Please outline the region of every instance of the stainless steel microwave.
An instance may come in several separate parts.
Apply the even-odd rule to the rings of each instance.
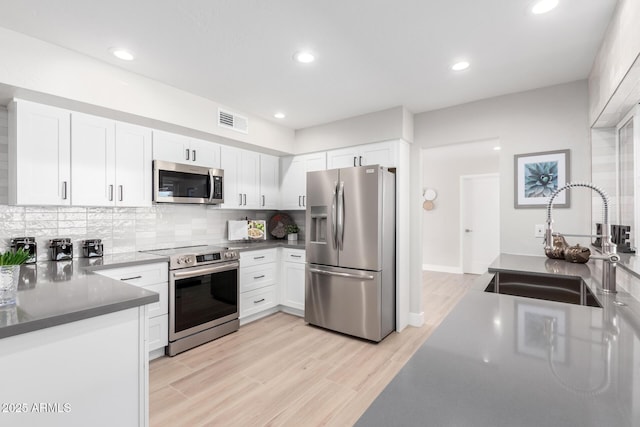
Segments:
[[[202,204],[219,204],[224,202],[223,189],[224,171],[220,169],[209,168],[164,161],[153,160],[153,202],[158,203],[179,203]]]

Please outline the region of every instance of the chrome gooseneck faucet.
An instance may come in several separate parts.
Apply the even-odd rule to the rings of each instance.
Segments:
[[[606,193],[596,185],[589,183],[577,183],[569,183],[558,189],[551,195],[546,208],[547,214],[545,240],[545,250],[550,250],[554,249],[554,241],[553,237],[563,235],[562,233],[553,233],[551,212],[554,199],[561,192],[574,187],[584,187],[592,190],[599,194],[603,201],[603,222],[601,239],[603,256],[591,256],[590,259],[603,259],[602,291],[606,293],[616,293],[616,263],[621,259],[617,253],[617,247],[611,240],[611,235],[609,219],[609,199]],[[563,234],[567,236],[590,237],[595,237],[590,235]]]

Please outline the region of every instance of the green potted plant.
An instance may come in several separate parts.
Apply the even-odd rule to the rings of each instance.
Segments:
[[[295,224],[289,224],[285,226],[285,230],[287,234],[289,242],[290,241],[297,241],[298,239],[298,235],[299,227]]]
[[[20,275],[20,265],[26,262],[30,257],[29,253],[21,248],[14,252],[10,250],[0,254],[0,306],[3,306],[15,304],[16,300],[18,283]]]

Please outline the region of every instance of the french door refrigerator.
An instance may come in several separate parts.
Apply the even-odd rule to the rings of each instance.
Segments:
[[[305,306],[305,321],[311,324],[369,340],[378,342],[395,329],[395,174],[383,167],[377,165],[308,172],[307,177],[306,239]]]

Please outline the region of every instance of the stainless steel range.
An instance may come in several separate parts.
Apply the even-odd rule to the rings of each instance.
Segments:
[[[211,246],[193,246],[180,248],[145,251],[145,252],[169,257],[169,343],[165,354],[172,356],[235,331],[239,329],[239,269],[238,252],[221,247]]]

